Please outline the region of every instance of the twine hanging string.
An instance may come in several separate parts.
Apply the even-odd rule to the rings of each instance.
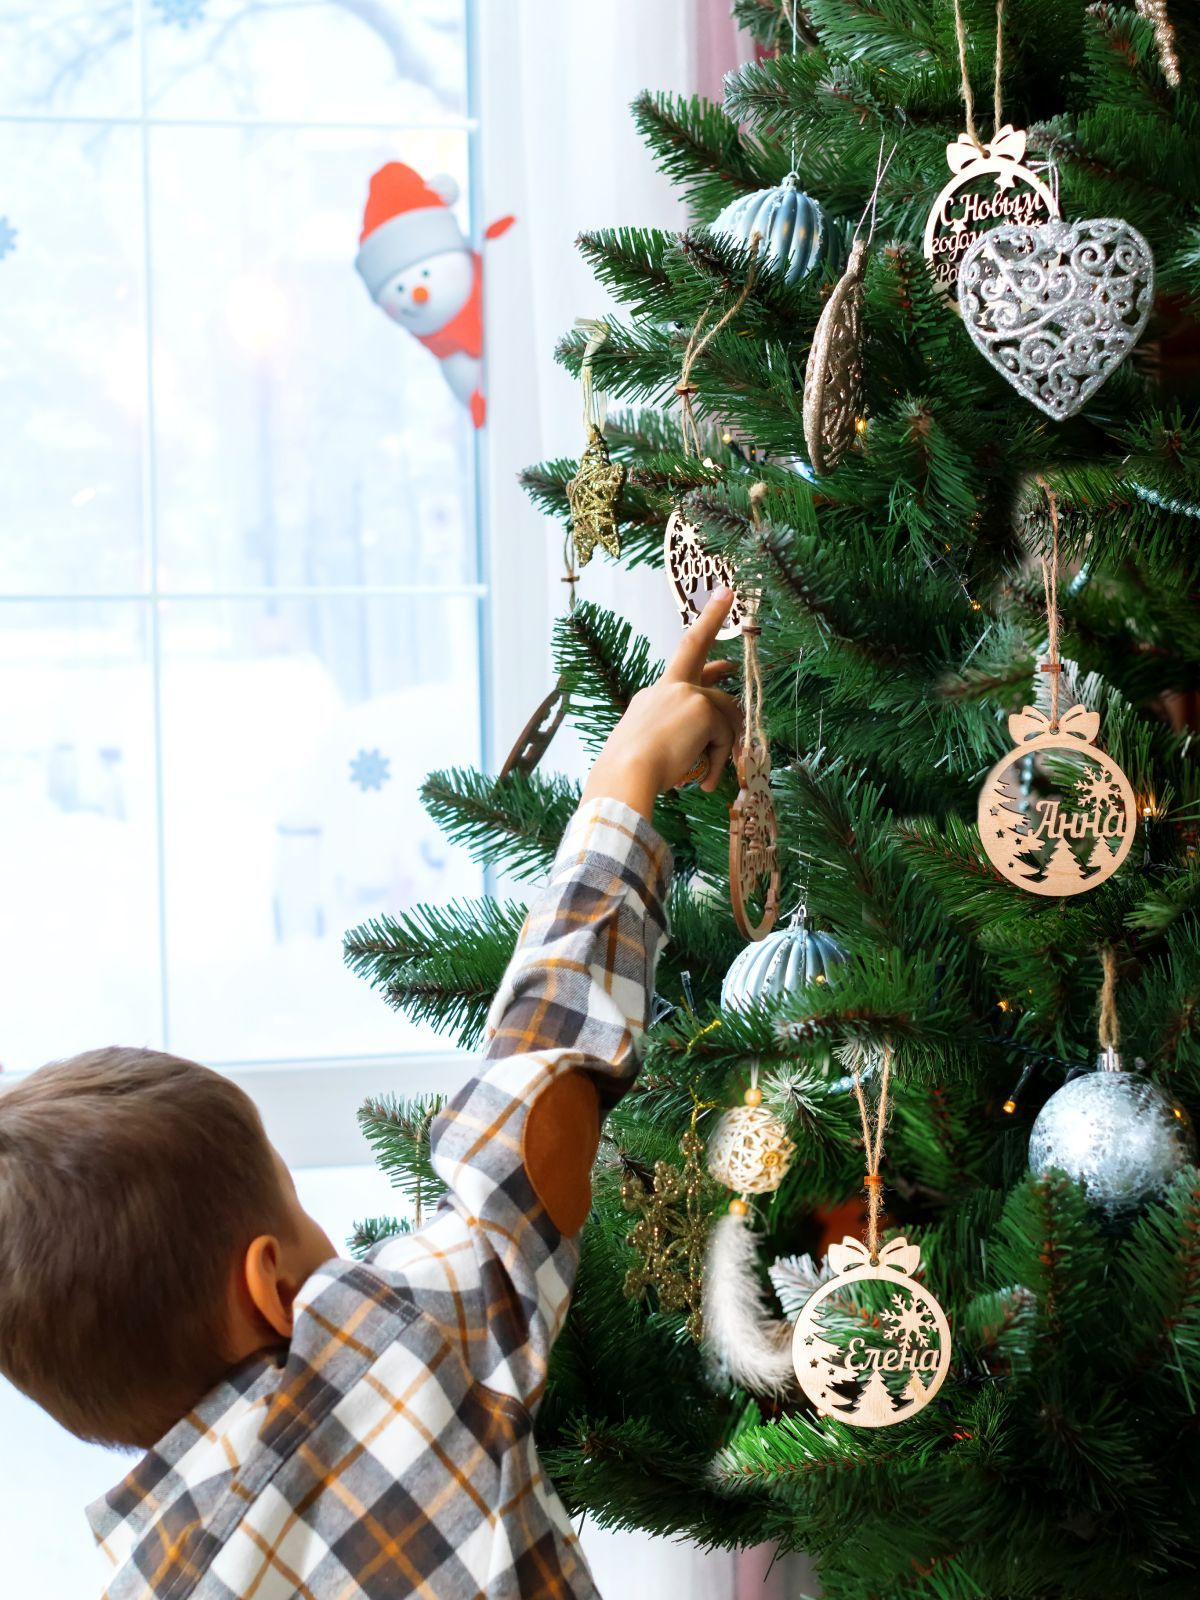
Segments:
[[[576,606],[577,595],[576,588],[579,578],[574,558],[574,542],[572,530],[568,523],[564,536],[562,556],[563,554],[564,573],[559,581],[568,585],[568,611],[573,612]]]
[[[955,27],[960,67],[962,93],[965,106],[966,131],[971,140],[982,153],[984,148],[977,131],[974,116],[974,99],[970,81],[967,59],[967,38],[960,0],[954,0]],[[1002,125],[1003,18],[1005,0],[996,0],[996,34],[993,115],[993,137]]]
[[[681,426],[685,455],[701,457],[702,443],[692,404],[692,396],[698,391],[691,381],[692,371],[697,360],[711,341],[743,308],[751,292],[757,271],[760,234],[756,231],[749,239],[751,257],[744,285],[737,298],[716,323],[704,331],[715,307],[713,301],[705,307],[692,331],[684,356],[679,380],[674,391],[681,399]]]
[[[1116,1005],[1117,961],[1115,951],[1111,945],[1105,945],[1100,950],[1103,969],[1103,983],[1100,991],[1098,1031],[1099,1041],[1105,1057],[1106,1066],[1111,1062],[1115,1067],[1120,1041],[1120,1023]]]
[[[1047,660],[1038,670],[1050,673],[1050,732],[1057,732],[1059,719],[1060,685],[1062,668],[1059,656],[1060,619],[1058,605],[1059,547],[1059,525],[1056,495],[1043,476],[1038,475],[1037,481],[1046,494],[1052,533],[1050,561],[1043,555],[1041,562],[1047,617]]]
[[[746,749],[766,750],[767,742],[763,721],[763,688],[756,641],[762,631],[758,616],[763,591],[756,581],[740,587],[743,615],[741,631],[743,648],[742,700],[743,744]],[[761,504],[768,491],[768,484],[759,480],[749,490],[751,515],[756,531],[762,526]]]
[[[874,1128],[862,1085],[859,1062],[861,1057],[856,1055],[852,1076],[854,1092],[860,1113],[866,1162],[865,1185],[868,1205],[867,1226],[867,1243],[873,1265],[878,1259],[883,1184],[880,1169],[889,1104],[888,1100],[892,1049],[890,1041],[883,1046],[879,1072],[879,1092],[874,1114]]]
[[[857,242],[864,222],[869,214],[871,219],[866,243],[869,248],[875,236],[877,218],[877,204],[882,182],[898,149],[898,141],[894,143],[886,158],[883,153],[886,135],[880,141],[875,178],[871,193],[852,236],[851,245]]]

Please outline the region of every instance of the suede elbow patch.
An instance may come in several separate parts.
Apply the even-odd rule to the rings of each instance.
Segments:
[[[536,1194],[559,1232],[568,1237],[580,1232],[591,1204],[591,1170],[599,1143],[600,1124],[598,1091],[584,1072],[573,1071],[553,1080],[534,1102],[527,1115],[523,1143],[524,1163]]]

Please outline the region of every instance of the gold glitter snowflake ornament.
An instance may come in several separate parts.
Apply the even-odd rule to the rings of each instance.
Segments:
[[[698,1343],[702,1330],[702,1274],[708,1231],[708,1216],[704,1196],[703,1141],[695,1130],[695,1118],[680,1142],[685,1161],[681,1170],[665,1160],[657,1162],[651,1184],[632,1174],[620,1186],[624,1207],[639,1217],[626,1240],[639,1253],[640,1261],[625,1275],[624,1294],[630,1300],[645,1300],[653,1289],[661,1312],[687,1312],[686,1331]]]

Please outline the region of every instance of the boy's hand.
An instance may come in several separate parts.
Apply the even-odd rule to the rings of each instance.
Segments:
[[[741,712],[736,700],[713,685],[735,665],[726,661],[708,662],[707,656],[733,602],[732,590],[717,589],[696,621],[689,627],[659,681],[636,694],[594,764],[581,796],[584,801],[600,797],[619,798],[650,820],[655,796],[683,781],[702,759],[707,763],[699,786],[708,791],[714,790],[741,731]]]

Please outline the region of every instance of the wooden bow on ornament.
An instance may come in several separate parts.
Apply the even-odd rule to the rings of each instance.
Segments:
[[[888,1266],[910,1277],[920,1266],[920,1249],[918,1245],[911,1245],[901,1236],[880,1245],[876,1259],[872,1262],[871,1251],[867,1242],[848,1236],[839,1244],[830,1244],[827,1253],[827,1261],[835,1272],[851,1271],[873,1266]]]
[[[1020,163],[1024,156],[1027,139],[1026,131],[1014,128],[1011,124],[1005,124],[995,134],[990,142],[980,144],[968,133],[959,134],[958,139],[946,147],[947,162],[952,172],[957,175],[976,163],[1000,159]]]
[[[1052,734],[1069,734],[1087,743],[1093,743],[1098,735],[1100,726],[1100,715],[1077,703],[1056,720],[1037,707],[1027,706],[1018,713],[1011,714],[1008,719],[1009,732],[1016,745]]]

